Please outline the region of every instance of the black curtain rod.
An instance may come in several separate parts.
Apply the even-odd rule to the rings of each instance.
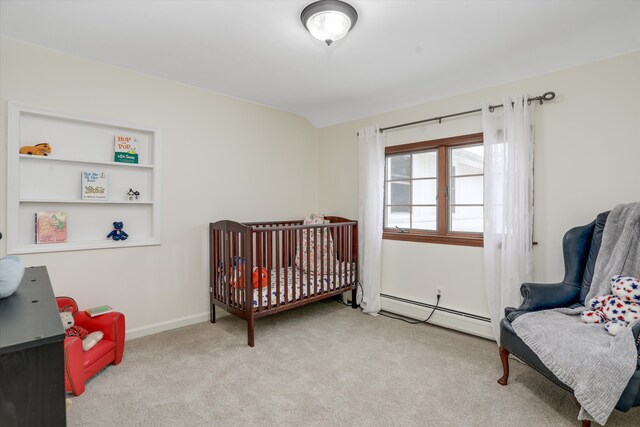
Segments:
[[[473,113],[481,112],[483,110],[480,108],[478,109],[470,110],[462,112],[440,116],[422,120],[407,123],[381,128],[380,132],[399,128],[419,124],[435,121],[441,123],[442,119],[450,118]],[[539,101],[541,105],[546,101],[550,101],[554,99],[556,95],[555,92],[549,91],[540,96],[528,98],[528,103]],[[493,112],[495,108],[500,108],[504,106],[502,103],[498,105],[489,105],[489,111]]]

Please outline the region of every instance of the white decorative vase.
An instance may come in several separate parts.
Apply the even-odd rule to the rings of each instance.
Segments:
[[[14,293],[20,284],[24,273],[24,266],[20,258],[13,256],[7,256],[0,259],[0,299],[8,297]]]

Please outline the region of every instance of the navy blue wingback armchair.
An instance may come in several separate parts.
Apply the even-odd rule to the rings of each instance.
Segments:
[[[521,287],[521,293],[524,298],[522,305],[517,308],[507,307],[500,326],[500,353],[503,369],[503,376],[497,381],[506,387],[509,374],[509,354],[516,356],[559,386],[572,393],[572,389],[560,381],[540,360],[537,356],[518,336],[510,323],[524,313],[561,307],[576,307],[583,304],[592,282],[595,264],[601,244],[603,231],[608,213],[601,213],[591,224],[570,229],[563,238],[563,251],[565,267],[565,276],[562,282],[553,284],[524,283]],[[617,404],[616,409],[625,412],[636,406],[640,406],[640,347],[638,364],[635,371]],[[633,330],[635,340],[639,345],[640,324],[635,324]],[[583,421],[582,426],[590,426],[590,421]]]

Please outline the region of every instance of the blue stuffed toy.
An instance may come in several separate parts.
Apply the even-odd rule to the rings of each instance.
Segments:
[[[127,233],[123,230],[122,231],[123,226],[123,222],[114,222],[113,225],[114,229],[107,235],[107,238],[111,238],[115,241],[121,240],[125,240],[129,237]]]

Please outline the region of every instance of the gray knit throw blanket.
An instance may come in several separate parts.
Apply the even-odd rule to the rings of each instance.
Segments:
[[[585,308],[581,307],[574,309],[564,308],[527,313],[514,320],[512,324],[517,334],[536,354],[545,365],[559,379],[574,390],[575,397],[581,405],[578,420],[591,419],[604,426],[636,368],[638,353],[630,325],[622,332],[615,336],[608,335],[602,324],[587,324],[582,322],[579,315]],[[610,279],[616,275],[640,277],[640,203],[617,206],[609,215],[604,229],[601,247],[596,261],[592,283],[587,300],[595,296],[610,294]]]

